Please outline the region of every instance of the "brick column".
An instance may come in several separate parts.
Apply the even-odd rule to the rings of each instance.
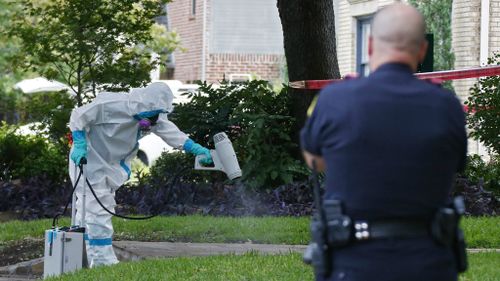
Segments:
[[[479,65],[480,45],[480,30],[481,0],[454,0],[452,8],[452,50],[455,56],[455,69],[459,69],[477,66]],[[478,79],[453,80],[453,86],[458,96],[464,101],[469,94],[469,90]]]

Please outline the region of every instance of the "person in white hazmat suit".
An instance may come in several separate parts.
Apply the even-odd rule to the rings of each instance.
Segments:
[[[195,155],[204,155],[201,164],[211,164],[212,160],[209,150],[193,141],[166,117],[172,110],[173,95],[168,86],[160,82],[155,82],[144,88],[130,90],[130,94],[105,92],[98,94],[94,101],[81,107],[74,109],[70,119],[70,127],[73,138],[73,145],[70,153],[69,170],[71,180],[74,184],[79,173],[75,168],[83,158],[87,158],[87,164],[83,166],[85,170],[85,174],[99,199],[105,207],[114,212],[115,202],[115,191],[131,176],[130,164],[138,149],[138,140],[148,132],[152,132],[162,138],[166,143],[175,148],[184,150]],[[87,235],[87,255],[90,267],[113,264],[118,262],[112,247],[113,228],[110,214],[103,209],[86,186],[86,212],[85,219]],[[76,223],[81,226],[82,194],[82,188],[84,181],[83,176],[79,181],[76,191],[77,197],[77,207]]]

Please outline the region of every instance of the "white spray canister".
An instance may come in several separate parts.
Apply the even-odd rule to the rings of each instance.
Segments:
[[[232,180],[242,176],[242,174],[238,161],[237,157],[231,142],[225,133],[221,132],[214,135],[215,150],[210,150],[214,164],[213,167],[200,165],[199,161],[204,157],[202,155],[196,156],[195,163],[195,170],[217,170],[222,171]]]

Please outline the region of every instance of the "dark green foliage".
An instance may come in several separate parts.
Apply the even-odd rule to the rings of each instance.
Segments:
[[[488,162],[484,161],[479,155],[472,155],[468,157],[466,169],[462,174],[457,177],[452,195],[460,195],[464,197],[466,205],[466,214],[476,216],[496,215],[500,214],[500,158],[494,157]]]
[[[16,109],[16,103],[18,102],[20,95],[17,91],[12,91],[8,89],[12,86],[12,81],[5,79],[0,78],[0,121],[5,121],[10,124],[15,123],[17,120],[16,112],[15,107]]]
[[[151,59],[152,49],[147,46],[153,39],[152,28],[156,17],[165,14],[164,4],[169,0],[136,0],[124,1],[102,0],[91,1],[81,0],[57,0],[40,2],[31,0],[22,1],[24,8],[12,17],[14,28],[9,32],[12,37],[21,41],[21,51],[17,53],[16,63],[20,68],[33,70],[47,78],[56,79],[70,85],[77,95],[76,99],[79,105],[88,98],[94,98],[97,91],[103,89],[118,90],[142,86],[150,80],[149,73],[160,61]]]
[[[68,122],[72,110],[75,106],[75,100],[70,97],[66,92],[54,92],[52,93],[41,93],[27,97],[21,104],[18,111],[22,114],[21,121],[27,123],[39,122],[35,129],[46,131],[50,141],[58,144],[63,150],[67,152],[69,147],[66,135],[69,133]]]
[[[160,186],[166,186],[164,185],[174,184],[182,179],[181,181],[199,184],[206,183],[209,177],[206,172],[193,170],[194,164],[194,156],[180,152],[174,152],[170,153],[163,153],[161,157],[155,161],[155,165],[150,168],[150,173],[145,180],[151,183],[154,181]],[[212,175],[219,179],[219,181],[223,179],[222,177],[217,177],[218,173],[212,173]]]
[[[14,133],[16,127],[3,124],[0,128],[0,180],[20,179],[24,179],[36,176],[43,176],[57,183],[63,182],[67,174],[67,169],[64,168],[67,166],[66,153],[51,143],[47,142],[46,138],[42,136],[22,136]]]
[[[500,76],[491,76],[489,77],[482,78],[471,88],[469,98],[465,103],[468,107],[467,121],[469,129],[471,129],[470,135],[474,138],[482,142],[496,154],[500,155]],[[493,57],[489,58],[488,64],[493,64],[500,65],[500,53],[496,53]]]
[[[425,19],[427,32],[434,34],[434,70],[448,70],[453,68],[454,56],[451,50],[451,21],[452,1],[448,0],[410,0],[409,3],[416,7],[423,15]]]
[[[12,14],[20,10],[21,6],[18,1],[12,0],[3,1],[0,1],[0,121],[5,121],[10,124],[17,122],[17,117],[15,109],[17,103],[21,95],[20,91],[13,90],[13,85],[22,78],[23,74],[15,69],[11,61],[11,57],[19,50],[19,41],[8,37],[8,31],[12,29],[13,22],[11,20]]]
[[[222,216],[266,215],[297,216],[310,215],[312,210],[311,191],[308,182],[296,182],[281,186],[272,190],[254,190],[246,188],[245,184],[239,181],[227,182],[227,177],[221,172],[194,171],[194,156],[179,152],[173,153],[164,153],[150,170],[150,174],[133,186],[125,185],[116,192],[117,201],[120,205],[118,212],[127,212],[131,213],[180,215],[199,214]]]
[[[500,157],[493,157],[490,161],[486,162],[478,155],[473,155],[468,157],[468,161],[466,169],[463,173],[463,177],[467,178],[470,182],[478,184],[479,182],[486,189],[494,192],[498,196],[500,196]]]
[[[192,102],[184,104],[177,105],[169,118],[194,140],[205,146],[214,147],[212,136],[219,132],[226,132],[233,143],[236,152],[243,171],[243,180],[246,185],[253,188],[270,188],[301,179],[306,177],[307,171],[303,163],[292,157],[292,151],[297,148],[297,144],[290,139],[293,122],[290,110],[288,88],[284,88],[280,93],[275,93],[266,81],[252,81],[241,85],[233,85],[223,84],[218,88],[205,84],[201,85],[198,93],[192,94]]]
[[[465,215],[470,216],[496,216],[500,214],[500,201],[498,197],[490,191],[485,190],[482,181],[477,182],[473,182],[465,178],[457,178],[451,196],[461,196],[464,198],[466,207],[465,211]]]
[[[453,69],[454,63],[454,55],[451,48],[451,21],[452,1],[448,0],[410,0],[409,3],[417,8],[425,17],[427,33],[432,33],[434,36],[434,66],[433,64],[434,71]],[[444,86],[452,90],[451,82],[447,81]]]
[[[15,211],[24,220],[54,217],[57,213],[61,213],[71,194],[71,189],[69,181],[63,182],[56,182],[45,175],[37,175],[29,176],[19,181],[14,181],[2,182],[0,179],[0,211]]]

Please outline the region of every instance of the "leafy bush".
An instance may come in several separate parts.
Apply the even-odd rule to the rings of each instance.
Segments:
[[[276,215],[297,216],[310,215],[312,211],[312,190],[309,183],[305,181],[286,184],[271,190],[254,190],[246,188],[240,181],[227,182],[225,174],[193,170],[194,157],[184,153],[178,152],[176,153],[164,153],[150,170],[150,174],[136,184],[124,186],[117,191],[117,201],[120,205],[116,208],[120,212],[151,214],[185,215],[196,214],[232,216],[253,215]]]
[[[247,189],[240,183],[224,184],[217,182],[210,184],[195,184],[184,181],[183,177],[174,177],[167,185],[159,186],[160,181],[155,180],[151,183],[134,186],[124,186],[118,190],[116,199],[120,205],[116,208],[119,213],[177,215],[189,215],[196,214],[220,216],[305,216],[312,214],[312,195],[310,186],[304,182],[287,184],[270,191]]]
[[[63,181],[67,174],[67,162],[65,152],[60,150],[59,147],[49,142],[42,136],[23,136],[15,133],[16,127],[3,123],[0,127],[0,180],[6,180],[19,178],[24,179],[36,176],[44,176],[54,182],[58,183]]]
[[[467,117],[468,127],[472,130],[470,134],[473,137],[481,141],[487,146],[493,150],[497,155],[500,154],[500,76],[491,76],[489,77],[481,78],[471,89],[470,95],[468,99],[465,103],[468,107],[468,113]],[[500,53],[496,53],[492,58],[489,58],[488,63],[500,65]]]
[[[202,183],[206,182],[202,175],[198,175],[197,172],[191,172],[194,159],[192,156],[179,152],[173,152],[166,156],[164,152],[161,157],[155,161],[155,165],[150,168],[149,174],[143,175],[138,174],[136,183],[127,183],[118,190],[116,196],[117,201],[121,204],[117,209],[124,209],[122,211],[134,213],[159,214],[173,214],[184,213],[178,209],[192,202],[197,193],[196,191],[203,188]]]
[[[298,147],[290,138],[293,122],[290,111],[288,91],[286,87],[278,93],[274,92],[268,82],[255,80],[239,85],[233,85],[223,84],[217,88],[205,83],[200,85],[198,93],[185,93],[192,98],[190,103],[177,105],[170,119],[197,142],[209,147],[213,147],[212,135],[221,132],[226,132],[233,143],[236,152],[243,172],[242,179],[246,185],[252,188],[260,188],[264,187],[268,189],[297,180],[306,179],[307,171],[301,161],[294,159],[291,152]]]
[[[475,183],[465,178],[457,178],[454,189],[452,195],[457,196],[459,195],[464,197],[466,209],[465,212],[466,215],[477,216],[496,216],[500,214],[500,200],[492,193],[494,192],[487,191],[483,188],[482,181]]]
[[[494,215],[500,214],[500,201],[498,196],[500,195],[500,159],[493,157],[490,162],[486,162],[478,155],[472,155],[468,156],[466,169],[456,179],[452,195],[455,196],[460,195],[464,197],[466,205],[466,214],[475,216]]]
[[[473,183],[478,184],[489,190],[494,192],[498,196],[500,196],[500,157],[496,156],[491,158],[490,162],[486,162],[478,155],[472,155],[468,157],[467,166],[462,176],[468,179],[468,181]]]
[[[8,123],[14,123],[17,121],[16,104],[18,102],[20,94],[19,91],[10,90],[12,89],[12,77],[5,77],[0,77],[0,121],[5,121]]]
[[[76,101],[65,92],[52,92],[33,95],[21,102],[18,110],[22,116],[22,122],[29,123],[39,122],[41,124],[35,129],[46,131],[49,139],[53,142],[58,144],[67,152],[69,152],[68,142],[66,136],[69,131],[68,126],[68,122],[72,109],[75,107]]]
[[[157,187],[168,185],[177,182],[181,182],[201,184],[208,184],[210,177],[215,181],[222,181],[224,178],[222,173],[208,173],[201,171],[197,171],[193,169],[195,159],[193,155],[188,154],[181,152],[173,152],[169,153],[165,152],[156,160],[154,165],[150,169],[149,175],[144,180],[147,182],[154,182]]]
[[[0,181],[0,211],[14,211],[18,213],[22,219],[35,219],[53,217],[62,210],[69,199],[71,192],[71,185],[69,181],[63,182],[56,182],[44,175],[39,175],[20,180],[8,181],[4,182]]]

